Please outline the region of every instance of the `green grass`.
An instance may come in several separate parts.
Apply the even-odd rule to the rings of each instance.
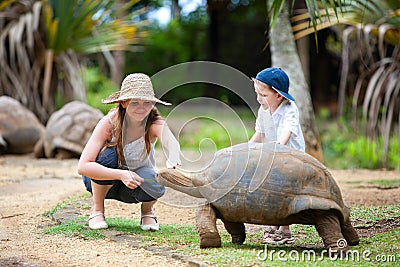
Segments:
[[[60,203],[59,203],[52,209],[51,210],[44,213],[43,216],[50,217],[54,215],[57,211],[64,209],[68,206],[72,206],[79,209],[90,209],[90,206],[85,202],[87,202],[86,199],[91,196],[89,192],[86,192],[80,196],[70,198]]]
[[[73,236],[78,236],[84,239],[89,239],[87,240],[94,239],[105,238],[105,235],[102,234],[98,231],[94,231],[89,229],[86,224],[88,218],[85,216],[81,216],[76,219],[66,222],[47,228],[44,229],[44,233],[52,235],[61,234],[64,236],[68,237]]]
[[[165,107],[159,107],[160,112],[166,119],[169,126],[174,133],[183,149],[192,149],[217,150],[248,141],[254,133],[254,127],[255,117],[250,110],[239,109],[235,110],[227,108],[217,110],[204,108],[196,108],[190,109],[186,107],[182,108],[178,106],[176,109]]]
[[[296,239],[295,243],[289,246],[265,246],[260,243],[263,233],[248,233],[245,244],[241,245],[232,244],[230,236],[223,227],[219,224],[222,246],[221,248],[199,249],[199,237],[194,225],[183,225],[173,224],[160,226],[160,232],[141,232],[138,220],[119,218],[106,218],[110,228],[105,230],[89,230],[87,226],[87,216],[80,216],[71,221],[49,227],[42,230],[47,234],[58,234],[68,237],[74,236],[86,239],[104,238],[107,231],[115,231],[127,234],[140,241],[139,247],[168,247],[174,253],[188,256],[214,266],[291,266],[295,263],[302,265],[335,266],[394,266],[393,257],[399,262],[400,236],[400,228],[395,228],[388,232],[361,239],[360,245],[350,248],[352,254],[348,254],[347,259],[334,260],[326,256],[321,239],[313,226],[303,225],[291,225],[292,232]],[[400,213],[400,205],[390,205],[378,207],[367,207],[357,206],[351,207],[351,218],[355,226],[363,228],[375,226],[380,220],[397,219]],[[74,205],[82,208],[81,199],[68,200],[69,205]],[[386,262],[380,262],[376,260],[386,257]],[[59,209],[64,205],[57,205]]]
[[[371,186],[380,188],[381,189],[390,189],[400,187],[400,178],[396,179],[380,179],[369,181],[358,180],[346,181],[346,183],[351,184],[358,184],[360,188],[361,187],[371,187]]]
[[[210,120],[206,120],[201,122],[197,130],[190,134],[184,134],[179,140],[181,147],[188,147],[193,148],[200,145],[203,149],[213,149],[215,148],[219,150],[236,144],[247,142],[250,137],[252,133],[249,129],[243,128],[239,130],[235,128],[235,131],[229,131],[221,125],[214,122]]]
[[[387,205],[385,206],[376,207],[372,206],[355,206],[351,207],[351,217],[352,221],[356,221],[355,226],[362,227],[368,227],[372,226],[381,220],[386,220],[399,217],[400,213],[400,205]]]
[[[369,184],[377,185],[383,188],[391,188],[400,187],[400,178],[398,179],[381,179],[372,181],[368,181]]]

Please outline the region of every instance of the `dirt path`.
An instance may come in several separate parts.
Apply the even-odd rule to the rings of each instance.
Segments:
[[[73,196],[79,196],[85,191],[81,179],[76,173],[77,160],[34,159],[30,154],[22,156],[0,156],[0,266],[111,266],[185,266],[189,263],[171,257],[155,254],[148,250],[136,248],[123,244],[113,242],[107,239],[93,241],[80,238],[64,238],[57,236],[44,235],[40,229],[49,222],[41,214],[52,209],[58,203]],[[368,181],[376,179],[400,179],[400,172],[389,171],[345,170],[337,170],[332,172],[341,188],[345,201],[352,205],[384,205],[400,203],[400,188],[382,190],[369,184]],[[195,224],[195,209],[178,207],[170,204],[180,197],[168,189],[167,193],[156,206],[157,216],[162,224],[178,223],[183,224]],[[129,205],[113,201],[106,201],[106,215],[110,217],[118,216],[123,217],[139,217],[140,211],[139,205]]]

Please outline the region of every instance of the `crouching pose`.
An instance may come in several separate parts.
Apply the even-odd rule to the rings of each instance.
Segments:
[[[94,229],[108,228],[105,218],[105,212],[104,199],[114,199],[127,203],[141,203],[141,217],[140,228],[145,231],[159,231],[159,225],[155,215],[153,206],[156,202],[165,192],[165,188],[155,181],[156,171],[154,144],[158,138],[168,153],[167,168],[174,168],[180,164],[180,146],[165,122],[154,105],[160,103],[166,105],[170,104],[157,99],[154,94],[151,80],[146,74],[136,73],[127,76],[124,80],[119,91],[102,100],[103,104],[118,104],[98,122],[81,155],[78,165],[78,172],[82,177],[87,190],[93,194],[93,204],[89,220],[89,228]]]

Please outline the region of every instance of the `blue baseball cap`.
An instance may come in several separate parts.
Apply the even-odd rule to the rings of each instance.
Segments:
[[[286,73],[280,68],[276,68],[272,67],[273,68],[267,68],[261,71],[257,74],[255,79],[256,79],[264,83],[269,85],[276,91],[284,97],[292,101],[296,100],[288,93],[289,89],[289,79]]]

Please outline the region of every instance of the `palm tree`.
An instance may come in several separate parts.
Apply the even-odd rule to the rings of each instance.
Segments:
[[[292,87],[294,95],[300,100],[300,109],[303,119],[302,124],[308,146],[312,145],[314,137],[307,135],[314,132],[313,123],[309,125],[304,124],[314,120],[307,117],[313,117],[313,111],[309,109],[311,103],[309,96],[303,73],[296,57],[293,40],[325,28],[340,24],[352,25],[344,31],[343,59],[343,63],[339,96],[339,114],[342,115],[346,86],[348,82],[349,60],[355,57],[349,53],[349,38],[356,38],[356,50],[360,51],[363,58],[357,58],[362,62],[353,98],[353,115],[357,114],[356,110],[359,104],[360,95],[365,96],[362,103],[364,121],[367,121],[366,133],[373,137],[383,134],[385,154],[387,158],[390,132],[396,122],[395,118],[399,118],[400,94],[400,66],[399,62],[400,54],[400,2],[391,0],[355,0],[351,1],[341,0],[332,2],[312,0],[306,1],[307,11],[292,18],[295,23],[292,29],[294,36],[289,33],[290,23],[287,7],[292,8],[295,1],[275,0],[269,0],[269,12],[271,19],[271,26],[272,30],[270,39],[273,64],[289,68],[289,76],[293,77],[297,84]],[[400,141],[400,118],[398,123],[399,143]]]
[[[310,92],[297,50],[294,37],[292,31],[289,13],[289,9],[284,0],[275,0],[273,1],[267,1],[268,7],[268,11],[271,17],[270,25],[271,24],[269,44],[271,53],[271,61],[273,66],[283,68],[288,74],[290,81],[290,89],[294,97],[299,108],[300,116],[300,120],[306,144],[306,152],[322,162],[323,158],[322,149],[319,135],[316,126]]]
[[[334,8],[327,7],[320,11],[320,21],[312,27],[303,20],[311,18],[307,13],[293,17],[296,24],[293,28],[297,38],[324,28],[342,24],[347,26],[343,31],[342,64],[342,69],[339,93],[339,116],[342,117],[345,104],[346,91],[353,95],[352,111],[353,117],[353,124],[356,125],[358,110],[362,106],[362,118],[361,123],[365,125],[365,134],[372,139],[382,136],[385,155],[384,164],[388,162],[389,139],[391,135],[396,134],[395,124],[397,124],[398,143],[400,143],[400,12],[400,2],[391,0],[367,0],[355,1],[343,1],[339,12],[335,12]],[[354,81],[349,74],[350,70],[357,77]],[[358,68],[349,69],[356,64]],[[350,51],[357,51],[355,54]]]
[[[78,0],[45,0],[41,1],[29,0],[11,0],[0,3],[0,68],[0,93],[13,97],[33,111],[44,124],[56,107],[56,98],[61,99],[62,104],[74,99],[85,101],[86,95],[80,73],[81,65],[79,56],[95,53],[104,53],[109,56],[109,51],[132,50],[134,45],[139,43],[143,36],[140,30],[141,24],[132,19],[141,12],[128,12],[137,1],[130,1],[121,5],[118,9],[114,8],[115,1],[111,0],[100,1]]]

